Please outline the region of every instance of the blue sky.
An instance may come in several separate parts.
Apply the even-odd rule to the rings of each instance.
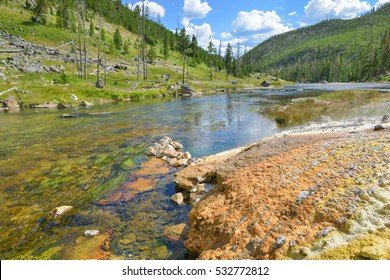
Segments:
[[[199,44],[206,47],[211,38],[217,47],[221,40],[224,47],[230,42],[234,47],[239,40],[242,45],[246,45],[251,48],[272,36],[304,26],[310,25],[329,18],[340,18],[347,19],[356,17],[390,0],[289,0],[242,0],[236,1],[220,0],[149,0],[148,4],[151,16],[156,18],[159,13],[162,22],[166,27],[172,30],[185,27],[188,34],[197,36]],[[123,0],[124,3],[133,7],[141,0]]]

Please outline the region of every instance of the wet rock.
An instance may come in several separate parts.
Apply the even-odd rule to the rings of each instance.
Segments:
[[[90,106],[95,105],[93,103],[85,101],[81,101],[80,105],[83,106]]]
[[[171,145],[177,150],[183,149],[183,145],[180,143],[176,141],[172,141]]]
[[[148,147],[146,154],[148,155],[152,155],[156,156],[156,151],[155,147]]]
[[[84,232],[84,236],[87,237],[91,237],[96,236],[100,234],[100,231],[98,230],[87,230]]]
[[[54,212],[54,216],[55,218],[60,217],[69,212],[73,210],[73,207],[71,206],[61,206],[54,209],[56,210],[52,211]]]
[[[269,87],[271,84],[269,81],[265,80],[260,84],[262,87]]]
[[[36,105],[32,105],[31,108],[38,109],[53,109],[57,108],[58,104],[50,102],[45,102],[47,103]]]
[[[19,104],[14,96],[12,96],[4,100],[4,102],[3,102],[6,107],[11,110],[15,110],[20,109],[20,105]]]
[[[174,147],[168,144],[168,145],[163,146],[163,148],[162,153],[161,151],[162,156],[166,156],[170,158],[174,158],[178,157],[179,153],[176,151]]]
[[[75,101],[79,100],[78,99],[78,97],[77,96],[73,94],[73,95],[70,96],[71,99]]]
[[[68,105],[61,103],[60,102],[57,106],[58,109],[65,109],[69,107]]]
[[[193,157],[191,155],[188,151],[184,153],[182,153],[179,157],[179,159],[183,159],[188,161],[189,160]]]
[[[385,129],[385,127],[383,125],[379,124],[374,127],[374,131],[380,131]]]
[[[328,123],[332,121],[330,117],[326,116],[321,116],[315,120],[316,123],[320,123],[322,124],[324,123]]]
[[[184,203],[184,198],[182,192],[181,194],[180,192],[175,194],[169,199],[173,202],[180,206],[186,203]]]
[[[390,123],[390,116],[388,115],[384,115],[382,119],[382,123]]]
[[[64,114],[60,117],[63,118],[77,118],[77,115]]]
[[[173,142],[171,138],[167,136],[164,136],[161,140],[160,138],[159,144],[163,146],[166,145],[171,145],[172,143]]]
[[[165,227],[163,231],[163,236],[168,240],[172,242],[178,242],[186,239],[188,232],[188,226],[185,224],[183,223],[181,224]]]

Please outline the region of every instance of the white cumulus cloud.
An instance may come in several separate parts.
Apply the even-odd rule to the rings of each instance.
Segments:
[[[288,14],[290,16],[294,16],[298,14],[296,13],[298,12],[294,11]]]
[[[375,10],[379,8],[386,3],[390,2],[390,0],[380,0],[375,4],[374,8],[375,6]]]
[[[196,25],[190,22],[187,18],[183,18],[182,20],[182,24],[185,28],[186,32],[190,37],[190,40],[194,34],[197,39],[198,45],[205,49],[206,49],[214,33],[213,33],[211,25],[207,23],[203,23],[202,25]]]
[[[159,17],[157,16],[164,17],[165,15],[165,8],[157,3],[152,1],[145,1],[145,6],[148,7],[149,11],[149,15],[152,17]],[[142,7],[142,2],[137,2],[133,5],[129,3],[128,6],[131,10],[134,10],[136,6]]]
[[[220,35],[220,37],[224,39],[228,39],[232,38],[232,34],[229,32],[222,32]]]
[[[272,36],[292,30],[293,28],[283,24],[282,18],[274,11],[263,11],[253,10],[249,12],[240,11],[232,24],[231,29],[232,35],[239,37],[246,37],[248,43],[255,45],[258,44]]]
[[[310,0],[304,8],[305,16],[301,20],[302,25],[312,24],[320,21],[332,18],[337,18],[348,19],[356,17],[361,13],[369,11],[371,8],[371,4],[365,1],[355,0]]]
[[[206,1],[202,2],[201,0],[184,0],[184,4],[183,9],[184,13],[184,17],[191,19],[200,18],[204,18],[212,9]]]

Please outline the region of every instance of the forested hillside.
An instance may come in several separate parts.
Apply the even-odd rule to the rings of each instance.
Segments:
[[[390,4],[386,4],[382,8],[355,19],[347,20],[334,19],[321,22],[315,25],[288,32],[271,38],[253,49],[243,58],[250,62],[252,71],[266,72],[287,80],[306,82],[318,82],[322,80],[333,82],[366,81],[381,77],[390,71]]]

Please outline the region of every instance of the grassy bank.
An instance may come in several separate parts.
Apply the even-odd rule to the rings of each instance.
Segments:
[[[274,118],[279,125],[285,126],[302,124],[311,121],[313,121],[323,115],[329,116],[336,119],[339,119],[347,117],[357,116],[364,111],[365,114],[370,111],[374,111],[375,104],[379,104],[385,102],[390,102],[390,94],[382,94],[375,90],[367,91],[356,91],[342,91],[323,94],[315,98],[307,98],[297,99],[285,106],[271,108],[264,111],[265,114]]]

